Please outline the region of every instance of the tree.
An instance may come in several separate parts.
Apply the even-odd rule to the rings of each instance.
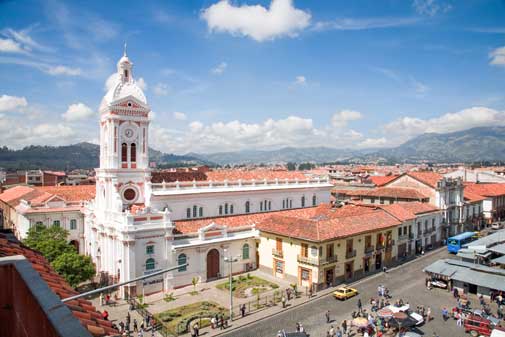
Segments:
[[[52,266],[58,274],[62,275],[69,284],[73,287],[75,287],[82,282],[89,280],[95,273],[95,268],[89,256],[85,256],[77,254],[74,250],[69,252],[66,252],[60,255],[52,262]]]
[[[290,162],[289,161],[286,165],[288,171],[295,171],[296,169],[296,163]]]
[[[45,227],[44,225],[37,225],[29,229],[27,237],[24,241],[26,245],[33,249],[40,251],[49,262],[53,262],[57,257],[64,253],[74,251],[74,248],[68,244],[67,239],[69,232],[58,226]]]

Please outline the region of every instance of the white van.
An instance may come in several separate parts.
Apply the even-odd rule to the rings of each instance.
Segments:
[[[490,337],[505,337],[505,331],[494,329],[493,329],[491,333]]]

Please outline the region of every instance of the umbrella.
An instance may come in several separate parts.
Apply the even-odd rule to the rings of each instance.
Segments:
[[[364,328],[368,326],[369,325],[369,321],[365,318],[361,317],[359,317],[352,320],[352,325],[360,328]]]
[[[377,313],[378,316],[384,318],[388,318],[393,317],[393,311],[391,309],[387,308],[382,308],[384,309],[380,309]]]

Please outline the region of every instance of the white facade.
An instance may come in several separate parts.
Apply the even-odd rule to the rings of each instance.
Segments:
[[[202,218],[271,211],[292,208],[307,207],[324,202],[329,202],[332,185],[318,179],[303,181],[236,181],[151,184],[148,150],[148,132],[150,108],[142,91],[137,85],[132,75],[132,63],[125,54],[118,62],[118,81],[105,96],[100,106],[100,168],[96,169],[96,199],[87,204],[85,212],[85,252],[91,256],[99,271],[111,280],[121,282],[130,280],[136,277],[186,263],[189,266],[122,288],[121,295],[146,294],[191,284],[194,277],[201,281],[227,276],[230,271],[223,257],[230,256],[238,259],[233,265],[233,273],[246,271],[257,267],[256,254],[256,241],[258,234],[253,223],[231,228],[216,226],[211,219],[194,232],[178,234],[173,220]]]

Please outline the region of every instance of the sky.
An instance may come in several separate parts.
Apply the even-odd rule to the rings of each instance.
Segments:
[[[98,138],[98,107],[126,43],[128,56],[134,64],[133,75],[146,94],[151,109],[150,146],[168,153],[204,153],[250,149],[266,150],[290,146],[298,147],[325,146],[340,148],[371,148],[396,146],[424,132],[451,132],[479,126],[505,125],[505,0],[391,0],[319,1],[299,0],[105,1],[19,1],[0,1],[0,145],[16,149],[31,145],[63,145],[87,141],[96,143]]]

